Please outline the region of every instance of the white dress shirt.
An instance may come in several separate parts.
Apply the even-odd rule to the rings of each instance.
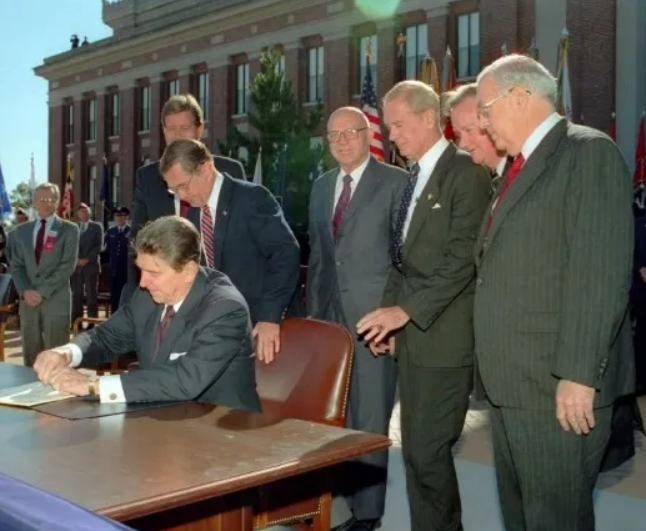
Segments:
[[[539,145],[540,143],[555,126],[559,123],[562,118],[558,113],[555,112],[550,115],[535,129],[522,146],[521,152],[526,162]]]
[[[106,375],[99,378],[100,401],[107,403],[121,403],[126,402],[125,395],[121,381],[120,375]],[[83,354],[78,346],[72,343],[69,343],[61,347],[58,347],[52,350],[60,354],[70,353],[72,359],[69,367],[78,367],[81,363],[83,358]],[[185,299],[182,300],[172,306],[177,314]],[[160,323],[167,311],[165,307],[160,318]]]
[[[495,169],[497,176],[501,177],[505,174],[504,173],[508,160],[507,156],[501,158],[498,164]]]
[[[352,178],[352,181],[350,185],[351,190],[350,199],[351,199],[366,168],[370,160],[370,156],[365,161],[349,174]],[[333,214],[343,189],[343,178],[346,174],[341,168],[336,179],[334,202],[333,203]]]
[[[439,160],[450,143],[442,136],[420,159],[418,162],[420,168],[416,185],[414,189],[412,201],[407,213],[407,217],[404,225],[403,234],[403,240],[405,240],[414,212],[417,202],[428,182]]]
[[[50,232],[55,219],[55,215],[52,215],[48,217],[47,216],[46,220],[44,240],[45,243]],[[37,239],[38,233],[40,229],[41,223],[40,224],[41,219],[40,217],[36,217],[33,235],[33,240],[34,248],[35,250]]]

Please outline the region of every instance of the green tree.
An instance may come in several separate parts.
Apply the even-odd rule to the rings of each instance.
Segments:
[[[31,200],[32,192],[31,188],[27,182],[21,182],[10,192],[10,202],[12,209],[16,210],[18,208],[28,209],[31,205]]]
[[[310,138],[315,136],[322,119],[323,108],[320,103],[306,110],[297,101],[290,83],[286,81],[279,67],[280,56],[272,51],[265,51],[260,58],[261,70],[251,83],[249,90],[252,105],[248,117],[251,134],[242,133],[234,127],[230,127],[225,141],[217,141],[220,153],[236,155],[240,147],[245,147],[249,155],[246,164],[246,171],[249,176],[253,175],[258,153],[262,147],[262,167],[263,185],[276,194],[278,190],[278,184],[281,152],[286,145],[286,187],[285,208],[289,221],[297,232],[306,230],[308,205],[312,174],[324,169],[326,165],[323,146],[310,146]]]

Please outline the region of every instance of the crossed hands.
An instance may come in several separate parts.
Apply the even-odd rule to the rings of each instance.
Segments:
[[[395,350],[395,339],[393,333],[404,327],[410,320],[408,314],[399,306],[381,308],[373,311],[364,316],[357,324],[357,332],[367,342],[372,354],[376,356],[388,353],[393,354]]]
[[[71,358],[71,354],[62,354],[49,350],[42,352],[38,355],[34,364],[33,368],[41,382],[52,387],[57,391],[78,396],[85,396],[89,394],[89,386],[88,377],[82,373],[70,367]]]

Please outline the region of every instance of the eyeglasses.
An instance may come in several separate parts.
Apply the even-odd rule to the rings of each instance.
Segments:
[[[364,127],[360,128],[349,128],[342,131],[329,131],[327,134],[327,138],[330,143],[334,143],[339,141],[342,137],[348,140],[353,140],[358,138],[360,132],[368,129],[368,127]]]
[[[477,108],[478,116],[484,118],[489,118],[491,107],[499,100],[507,96],[516,88],[523,88],[514,86],[509,88],[501,94],[494,98],[488,102],[483,104],[478,103]],[[526,95],[531,95],[531,91],[525,89]]]
[[[52,198],[39,198],[38,202],[48,204],[53,204],[57,202],[59,200]]]
[[[183,193],[187,191],[194,175],[192,174],[191,174],[188,180],[174,187],[172,187],[168,186],[168,191],[175,195],[176,195],[183,191]]]

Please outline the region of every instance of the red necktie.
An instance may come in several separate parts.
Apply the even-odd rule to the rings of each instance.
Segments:
[[[190,205],[187,201],[181,200],[180,201],[180,216],[184,218],[189,219],[189,213]]]
[[[202,207],[202,218],[200,224],[202,235],[202,239],[207,260],[207,266],[213,268],[214,266],[214,242],[213,223],[211,210],[208,204]]]
[[[340,230],[343,217],[351,198],[351,187],[352,177],[346,174],[343,178],[343,188],[340,196],[335,208],[333,222],[333,237],[336,239]]]
[[[155,351],[155,357],[158,352],[168,329],[170,326],[172,320],[175,315],[175,311],[173,306],[169,305],[170,306],[166,306],[166,310],[164,315],[158,327],[156,336]]]
[[[39,264],[42,254],[44,246],[45,235],[46,229],[46,219],[41,219],[40,222],[41,225],[37,234],[35,249],[35,260],[37,265]]]
[[[502,185],[499,195],[492,206],[485,231],[485,235],[488,234],[492,221],[494,213],[500,203],[507,192],[512,183],[520,172],[525,161],[523,155],[519,154],[513,161]]]

